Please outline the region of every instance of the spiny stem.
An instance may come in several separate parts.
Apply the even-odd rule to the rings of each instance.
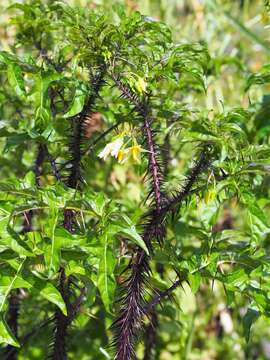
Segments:
[[[111,73],[111,76],[114,82],[121,92],[122,93],[122,97],[128,100],[135,108],[135,110],[143,116],[145,111],[145,107],[143,102],[141,102],[137,94],[132,91],[129,87],[129,86],[122,82],[117,74],[113,73]]]
[[[133,92],[128,85],[122,82],[116,74],[112,73],[111,76],[117,86],[121,92],[123,97],[129,101],[134,107],[136,112],[142,117],[143,121],[143,133],[146,139],[147,146],[149,153],[148,159],[149,161],[150,175],[152,182],[153,191],[155,199],[155,206],[154,208],[156,212],[160,211],[162,204],[161,182],[162,180],[160,169],[161,167],[157,159],[157,147],[155,143],[153,132],[151,126],[152,120],[150,114],[150,109],[147,101],[141,101],[136,93]]]
[[[72,160],[71,163],[72,165],[69,177],[67,183],[68,187],[76,189],[81,179],[81,162],[82,152],[81,148],[84,135],[84,123],[86,119],[91,114],[93,105],[98,95],[103,79],[106,68],[102,68],[102,71],[92,80],[93,90],[92,95],[90,95],[81,113],[73,121],[73,141],[71,145]],[[56,312],[56,326],[54,339],[53,360],[66,360],[67,357],[66,352],[66,340],[68,328],[80,307],[83,297],[83,290],[73,306],[70,301],[69,285],[66,286],[65,283],[69,284],[70,279],[66,279],[64,269],[60,269],[60,287],[59,285],[60,292],[66,304],[68,313],[66,317],[58,308]],[[67,208],[64,212],[64,222],[63,226],[71,233],[76,232],[76,212]]]
[[[55,160],[52,156],[47,147],[46,145],[46,151],[47,157],[51,165],[52,170],[53,174],[57,181],[61,181],[61,177],[57,167],[56,164]]]
[[[202,151],[199,159],[191,169],[188,175],[185,183],[183,187],[173,196],[167,200],[165,205],[160,208],[159,214],[152,210],[152,215],[150,212],[150,217],[151,219],[148,225],[149,231],[160,223],[165,219],[166,215],[175,209],[176,207],[181,205],[183,201],[187,198],[191,192],[193,186],[197,180],[199,176],[209,163],[210,155],[209,150],[208,152],[205,146]]]
[[[46,155],[46,148],[44,144],[39,144],[38,147],[38,153],[34,166],[34,171],[36,180],[36,184],[39,186],[41,185],[40,182],[40,178],[42,174],[42,165],[45,159]]]
[[[55,360],[67,360],[66,347],[66,340],[68,324],[68,317],[63,314],[61,310],[57,309],[55,317],[56,317],[56,324],[54,340],[53,354],[52,359]],[[66,279],[64,269],[60,269],[60,279],[59,290],[66,304],[67,312],[69,312],[69,288],[66,284]]]
[[[122,299],[122,306],[120,310],[120,314],[114,324],[115,334],[115,338],[114,342],[116,349],[115,360],[129,360],[135,358],[135,339],[144,315],[144,291],[150,270],[149,263],[150,258],[142,249],[138,249],[133,261],[130,274],[123,289],[126,293]],[[141,102],[133,91],[121,81],[118,77],[113,74],[112,76],[116,84],[119,88],[123,96],[135,107],[135,111],[143,118],[143,133],[146,139],[148,150],[148,160],[152,185],[152,190],[155,202],[154,211],[158,214],[162,205],[160,168],[157,159],[156,147],[151,126],[150,110],[146,102]],[[163,237],[158,235],[161,231],[159,225],[153,229],[146,227],[143,238],[149,249],[151,248],[151,241],[157,234],[160,239]]]
[[[63,225],[65,229],[69,231],[71,233],[75,233],[76,229],[76,212],[73,210],[69,209],[65,209],[64,212],[64,221]]]
[[[145,227],[143,239],[150,250],[152,250],[151,244],[153,239],[157,239],[161,243],[165,236],[165,230],[164,221],[168,213],[174,209],[176,205],[181,204],[184,198],[187,197],[194,184],[205,165],[206,157],[204,150],[201,158],[191,171],[187,179],[185,186],[172,198],[166,201],[166,205],[162,206],[161,184],[160,167],[157,160],[157,154],[151,126],[150,110],[146,101],[141,101],[137,94],[132,91],[129,86],[123,83],[117,75],[113,73],[112,78],[121,92],[123,97],[128,100],[130,104],[134,106],[135,111],[143,118],[143,130],[147,143],[149,154],[148,160],[152,185],[152,191],[154,194],[155,204],[150,213],[149,220]],[[135,340],[145,312],[145,308],[144,291],[150,270],[149,257],[142,249],[138,249],[131,266],[131,271],[123,289],[126,293],[123,296],[120,314],[114,324],[115,332],[114,342],[116,349],[115,360],[129,360],[135,358]]]
[[[162,159],[163,157],[164,170],[165,177],[168,172],[169,167],[169,163],[171,159],[170,150],[171,147],[170,142],[170,135],[171,134],[167,133],[164,139],[164,141],[163,145],[161,149]],[[167,127],[169,125],[168,123]]]
[[[153,308],[163,300],[171,295],[174,290],[179,286],[181,285],[183,281],[179,279],[175,281],[172,286],[156,295],[154,297],[151,301],[147,303],[144,310],[145,310],[145,313],[147,313],[151,312]]]
[[[67,316],[62,313],[59,309],[56,310],[55,317],[55,324],[56,322],[54,338],[52,360],[67,360],[66,347],[66,340],[68,328],[80,307],[76,305],[76,311],[70,302],[70,279],[66,277],[64,268],[60,268],[59,290],[66,305],[67,311]],[[64,222],[63,226],[71,233],[75,232],[74,224],[76,215],[73,210],[66,209],[64,212]]]
[[[79,115],[73,119],[73,129],[72,142],[70,146],[71,156],[71,168],[67,183],[68,186],[75,189],[77,188],[81,179],[81,159],[83,154],[82,149],[82,143],[84,136],[84,128],[85,120],[90,117],[93,111],[93,107],[103,83],[103,79],[105,74],[106,69],[105,65],[101,65],[97,73],[91,80],[92,89],[91,90],[92,92]]]
[[[70,300],[71,298],[71,293],[70,289],[71,283],[70,277],[66,277],[64,268],[60,268],[60,273],[59,290],[66,305],[67,311],[67,315],[64,315],[58,308],[55,315],[56,326],[55,330],[53,351],[52,360],[67,360],[66,341],[69,327],[77,314],[81,306],[85,293],[86,288],[82,288],[79,295],[72,304]]]
[[[93,110],[93,106],[103,82],[103,78],[105,74],[105,67],[101,66],[98,73],[93,78],[91,83],[92,87],[92,93],[89,97],[81,112],[73,121],[73,141],[70,147],[72,159],[71,162],[71,168],[67,183],[68,187],[75,189],[77,189],[81,178],[81,164],[82,150],[81,148],[84,135],[84,125],[85,121],[91,114]],[[58,308],[56,312],[56,326],[54,340],[53,354],[52,356],[53,360],[67,360],[66,349],[66,340],[68,328],[80,307],[84,294],[83,290],[74,304],[70,304],[70,287],[69,289],[70,279],[66,279],[64,269],[60,269],[60,279],[59,290],[66,304],[68,314],[65,316]],[[76,232],[76,213],[72,210],[66,209],[64,212],[64,222],[63,226],[71,233]]]
[[[129,277],[126,281],[126,286],[122,289],[128,293],[123,293],[122,304],[119,315],[114,324],[115,336],[114,343],[116,350],[115,360],[129,360],[135,358],[135,342],[134,340],[137,334],[139,325],[140,325],[144,314],[144,301],[142,288],[145,283],[146,277],[149,271],[148,261],[147,256],[144,251],[139,251],[135,256],[134,264],[133,262],[132,267],[131,272]]]
[[[195,163],[194,167],[191,169],[189,173],[185,184],[179,192],[169,200],[165,206],[161,209],[161,212],[167,212],[171,210],[176,206],[180,205],[183,201],[189,194],[194,184],[203,170],[205,168],[206,168],[209,163],[210,154],[206,146],[202,149],[202,151],[199,160]]]
[[[115,360],[129,360],[134,358],[135,354],[134,348],[135,344],[135,339],[141,324],[143,316],[149,311],[149,306],[145,307],[144,292],[144,288],[147,282],[147,278],[150,270],[149,265],[149,258],[143,250],[138,249],[131,267],[131,272],[123,290],[127,292],[122,299],[122,305],[120,310],[120,314],[114,324],[116,330],[114,343],[117,350]],[[163,224],[167,215],[189,195],[189,192],[200,174],[204,168],[209,154],[203,151],[199,160],[191,170],[187,178],[186,183],[182,189],[158,211],[155,208],[150,214],[150,219],[144,231],[143,238],[148,247],[151,247],[151,242],[153,238],[164,238],[165,233]],[[173,284],[171,288],[155,297],[153,301],[150,305],[151,308],[165,297],[169,296],[174,289],[181,284],[180,280]]]
[[[170,296],[175,289],[179,286],[181,286],[183,282],[187,280],[187,279],[185,275],[181,276],[182,275],[177,273],[178,277],[178,278],[172,285],[172,286],[165,290],[160,292],[156,295],[153,298],[153,299],[148,302],[145,306],[144,310],[147,315],[157,304],[158,304],[164,299]],[[205,268],[210,264],[208,263],[202,265],[197,269],[192,271],[191,274],[195,273]]]
[[[147,141],[148,148],[149,152],[149,161],[151,173],[153,184],[153,188],[155,196],[155,208],[158,214],[161,208],[161,180],[159,172],[159,167],[156,155],[155,143],[154,141],[149,119],[146,112],[144,119],[144,131]]]
[[[152,309],[149,318],[150,323],[148,325],[145,332],[145,344],[144,342],[145,347],[144,352],[144,356],[143,360],[150,360],[154,359],[156,345],[157,343],[157,336],[158,322],[158,318],[157,313],[155,309]]]

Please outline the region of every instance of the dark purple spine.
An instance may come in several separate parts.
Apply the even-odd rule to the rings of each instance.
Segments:
[[[114,340],[116,351],[115,360],[128,360],[136,358],[135,351],[136,339],[143,317],[145,304],[144,293],[150,270],[149,262],[150,258],[142,249],[138,249],[132,261],[130,274],[124,285],[122,290],[124,295],[121,300],[121,306],[119,315],[114,324],[115,335]],[[154,202],[153,209],[158,215],[162,206],[162,201],[161,184],[162,178],[157,156],[156,146],[153,133],[151,126],[151,121],[148,104],[140,101],[136,95],[117,77],[113,76],[114,81],[122,93],[122,96],[128,100],[134,106],[136,111],[143,120],[143,124],[142,129],[148,151],[148,162],[149,176],[151,183],[151,189],[150,193],[153,197]],[[160,224],[150,229],[146,224],[145,228],[143,238],[150,251],[152,247],[151,243],[154,237],[162,238]]]

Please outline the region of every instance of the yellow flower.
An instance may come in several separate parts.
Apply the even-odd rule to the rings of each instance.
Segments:
[[[146,151],[142,149],[140,145],[139,146],[135,140],[132,146],[126,149],[124,149],[120,155],[120,160],[118,156],[118,159],[120,163],[124,163],[126,160],[130,159],[135,162],[137,163],[141,163],[141,152]]]
[[[133,145],[130,149],[130,151],[132,155],[133,160],[138,163],[142,162],[141,161],[141,156],[140,156],[142,151],[143,151],[141,147],[138,145]]]
[[[128,149],[122,149],[124,150],[120,150],[118,154],[118,162],[122,164],[127,161],[128,157]]]
[[[105,147],[98,155],[99,158],[103,158],[105,160],[110,155],[115,157],[116,159],[123,144],[123,139],[122,137],[118,137],[113,141],[112,142],[107,144]]]
[[[121,163],[121,162],[123,159],[124,155],[124,151],[122,150],[121,149],[118,153],[118,157],[117,158],[120,163]]]
[[[138,78],[138,79],[135,85],[140,94],[141,94],[146,91],[147,85],[147,84],[143,78],[139,77]]]
[[[140,147],[137,142],[135,138],[133,138],[133,143],[132,147],[124,148],[124,136],[122,132],[115,140],[107,144],[103,150],[98,154],[98,157],[103,159],[106,160],[106,158],[110,155],[116,158],[120,164],[124,163],[128,160],[132,160],[133,162],[140,163],[141,161],[141,152],[142,152],[146,151]]]

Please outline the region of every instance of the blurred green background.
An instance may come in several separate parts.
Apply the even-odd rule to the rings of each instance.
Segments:
[[[165,22],[171,28],[175,42],[201,42],[206,44],[215,62],[215,74],[208,77],[207,95],[202,101],[201,96],[198,101],[193,94],[186,100],[191,102],[198,107],[205,108],[214,112],[235,107],[247,108],[252,103],[260,102],[264,96],[270,94],[269,85],[253,86],[247,95],[245,91],[247,75],[253,72],[259,72],[263,66],[269,62],[270,50],[270,18],[262,0],[143,0],[137,1],[127,0],[118,2],[125,4],[129,12],[138,11],[146,15]],[[223,289],[214,283],[212,288],[201,286],[200,293],[195,297],[191,292],[188,286],[177,290],[175,297],[179,305],[179,311],[169,304],[165,305],[163,311],[167,315],[160,325],[160,348],[167,348],[159,352],[158,358],[164,360],[176,360],[180,359],[199,360],[207,360],[222,359],[226,360],[257,359],[270,359],[270,320],[262,317],[255,323],[252,329],[252,336],[248,344],[244,340],[242,326],[239,321],[239,317],[246,311],[246,305],[239,295],[238,300],[238,308],[227,310]],[[14,1],[0,0],[0,35],[1,49],[8,50],[12,43],[14,34],[12,26],[8,26],[10,13],[6,8]],[[105,10],[110,12],[116,1],[107,0],[92,1],[86,0],[71,0],[65,2],[92,8],[103,6]],[[97,350],[101,345],[93,333],[87,340],[82,337],[82,349],[89,346]],[[80,355],[80,351],[76,348],[76,356],[71,359],[87,359]],[[106,359],[106,352],[101,349],[99,359]],[[33,358],[39,359],[38,350],[33,348]],[[97,333],[104,330],[97,327]],[[89,338],[93,339],[92,344],[88,343]],[[237,219],[237,212],[233,215]],[[93,329],[90,324],[88,329]],[[77,337],[81,335],[77,331]]]

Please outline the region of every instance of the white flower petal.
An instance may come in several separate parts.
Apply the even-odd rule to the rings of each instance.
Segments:
[[[110,146],[107,145],[109,145],[108,143],[105,147],[98,155],[99,158],[103,158],[105,161],[106,159],[110,153],[111,151]]]
[[[119,151],[121,148],[123,144],[123,139],[121,138],[119,138],[117,139],[111,143],[110,142],[111,148],[111,155],[117,158]]]

